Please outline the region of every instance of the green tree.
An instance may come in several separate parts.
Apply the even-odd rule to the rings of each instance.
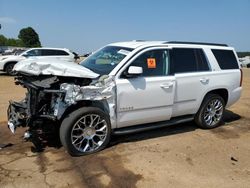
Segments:
[[[239,57],[242,58],[240,57],[250,56],[250,52],[237,52],[238,57]]]
[[[24,46],[25,47],[41,47],[41,42],[40,44],[39,36],[36,32],[32,27],[26,27],[28,28],[24,28],[20,30],[18,37],[22,42]]]
[[[19,39],[9,38],[8,40],[7,38],[6,46],[11,46],[22,47],[23,45],[22,41]]]
[[[6,38],[4,35],[0,35],[0,46],[10,46],[23,47],[23,44],[21,40],[19,39],[10,38]]]
[[[6,46],[7,44],[7,39],[4,35],[0,35],[0,46]]]

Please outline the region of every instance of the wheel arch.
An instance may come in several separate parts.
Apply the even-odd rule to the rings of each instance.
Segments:
[[[219,88],[221,89],[215,89],[208,92],[206,92],[208,93],[204,96],[203,101],[205,97],[209,94],[216,94],[220,96],[224,99],[225,105],[225,107],[228,101],[229,94],[228,90],[224,88]]]
[[[205,129],[210,129],[219,126],[222,120],[224,109],[225,111],[225,107],[228,101],[228,90],[224,88],[218,88],[220,89],[215,89],[211,90],[205,94],[202,100],[198,110],[195,115],[195,121],[198,126]],[[204,111],[207,106],[209,102],[215,98],[219,98],[218,97],[222,98],[223,100],[222,106],[223,105],[222,113],[218,116],[220,116],[220,118],[218,122],[217,119],[214,125],[211,125],[203,122],[205,122],[203,115]],[[212,115],[213,117],[215,116],[213,115]]]
[[[12,64],[16,64],[18,62],[16,61],[9,61],[5,63],[3,67],[4,72],[5,71],[7,66],[7,65]]]
[[[78,101],[77,103],[70,106],[66,109],[60,119],[60,121],[64,121],[63,120],[67,115],[76,110],[83,107],[95,107],[100,109],[106,114],[109,116],[109,107],[107,101],[103,100],[97,101],[85,100],[81,100],[83,101]]]
[[[217,89],[213,89],[205,93],[205,94],[201,99],[200,103],[198,104],[196,113],[197,113],[199,109],[200,109],[202,104],[203,104],[203,102],[207,95],[212,94],[216,94],[220,96],[224,99],[225,105],[226,107],[229,97],[229,93],[227,89],[225,88],[219,88]]]

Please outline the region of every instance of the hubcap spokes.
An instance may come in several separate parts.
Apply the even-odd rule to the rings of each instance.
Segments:
[[[213,99],[215,100],[210,101],[205,110],[204,115],[204,119],[207,125],[212,126],[219,122],[221,120],[223,112],[223,105],[221,101],[217,99]]]
[[[78,151],[83,152],[89,152],[97,150],[103,143],[105,141],[107,134],[107,122],[97,114],[89,114],[80,118],[74,125],[71,132],[71,141],[73,145]]]
[[[13,67],[15,66],[8,66],[6,70],[6,72],[10,72],[9,73],[13,72]]]

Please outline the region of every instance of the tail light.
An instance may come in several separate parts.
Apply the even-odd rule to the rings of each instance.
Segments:
[[[241,68],[240,70],[241,75],[240,80],[240,88],[242,86],[243,76],[243,72]]]

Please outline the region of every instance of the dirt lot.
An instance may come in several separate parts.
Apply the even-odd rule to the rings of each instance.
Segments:
[[[240,101],[226,112],[225,123],[223,126],[212,130],[202,130],[197,128],[193,122],[142,133],[113,138],[110,147],[96,154],[83,157],[74,158],[69,156],[63,148],[47,147],[44,152],[38,153],[31,152],[31,143],[22,141],[23,129],[18,129],[15,135],[11,134],[6,125],[6,110],[9,99],[21,99],[24,94],[24,90],[19,86],[15,86],[12,78],[1,73],[0,78],[0,144],[7,143],[11,143],[10,147],[3,148],[0,152],[0,187],[97,187],[208,187],[250,187],[250,69],[245,69],[244,72],[243,94]]]

